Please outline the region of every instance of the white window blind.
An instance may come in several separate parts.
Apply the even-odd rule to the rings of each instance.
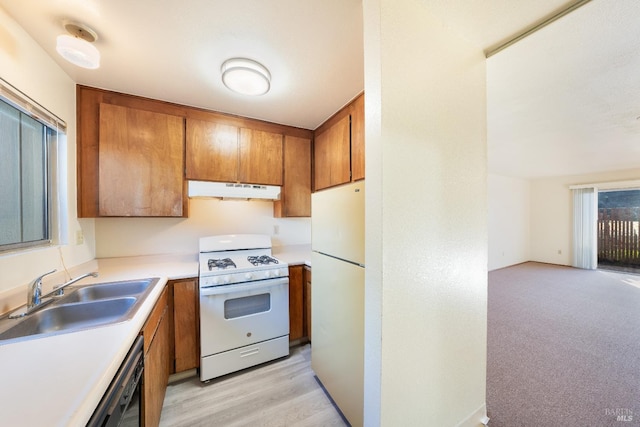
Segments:
[[[573,266],[585,269],[597,269],[597,189],[592,187],[590,188],[576,188],[572,190],[573,194]]]
[[[52,155],[55,151],[58,140],[58,133],[67,128],[65,123],[3,80],[0,79],[0,164],[0,201],[0,250],[11,250],[24,247],[47,244],[51,243],[51,228],[52,208],[51,191]]]
[[[37,121],[52,129],[62,133],[66,133],[66,123],[61,119],[38,103],[0,77],[0,99]]]

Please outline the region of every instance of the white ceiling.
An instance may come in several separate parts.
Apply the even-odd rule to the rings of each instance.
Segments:
[[[56,61],[77,83],[310,129],[314,129],[331,115],[362,91],[364,86],[362,9],[360,0],[182,0],[0,0],[0,4]],[[83,22],[99,34],[95,44],[101,53],[101,67],[96,70],[84,70],[64,61],[55,51],[56,36],[65,32],[62,26],[63,18]],[[232,93],[221,83],[220,68],[225,60],[233,57],[247,57],[258,61],[268,68],[272,76],[271,92],[259,97],[248,97]]]
[[[635,168],[640,168],[640,2],[636,0],[594,0],[577,10],[493,56],[487,60],[488,134],[489,170],[508,176],[533,177],[575,175]]]
[[[77,83],[306,128],[314,129],[364,88],[362,0],[184,0],[0,0],[0,4],[57,62]],[[636,70],[640,70],[640,3],[636,0],[596,0],[488,59],[488,112],[489,166],[491,172],[522,177],[575,174],[635,167],[638,157],[639,110],[635,105],[640,92]],[[428,11],[480,48],[490,48],[575,0],[420,0]],[[67,63],[55,53],[55,37],[63,32],[62,19],[84,22],[98,32],[102,63],[98,70],[84,70]],[[265,64],[272,74],[272,89],[267,95],[249,98],[231,93],[220,83],[220,66],[228,57],[249,57]]]

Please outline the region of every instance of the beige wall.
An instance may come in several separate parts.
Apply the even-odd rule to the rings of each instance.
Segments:
[[[273,218],[273,201],[242,201],[210,199],[190,199],[189,204],[189,218],[180,219],[162,218],[104,218],[96,219],[96,249],[98,257],[107,257],[175,253],[198,253],[198,241],[199,237],[221,234],[253,233],[271,235],[273,246],[311,244],[311,229],[310,218]]]
[[[485,412],[487,263],[487,211],[485,58],[481,50],[463,41],[430,15],[427,2],[379,0],[364,0],[364,19],[367,164],[366,238],[365,369],[365,425],[431,425],[435,426],[478,425]]]
[[[531,180],[531,260],[535,261],[565,265],[571,265],[572,255],[571,243],[572,239],[572,201],[569,186],[583,184],[601,183],[640,179],[640,169],[634,169],[596,174],[559,177]]]
[[[528,261],[531,259],[530,252],[530,214],[531,210],[530,199],[530,184],[529,180],[490,174],[488,181],[488,233],[489,237],[488,254],[489,258],[488,269],[491,270]]]
[[[70,267],[92,259],[94,255],[93,234],[94,236],[93,222],[89,220],[78,221],[76,217],[75,138],[75,84],[26,32],[11,19],[4,11],[0,9],[0,74],[2,78],[59,117],[67,123],[67,140],[61,142],[61,151],[68,167],[62,177],[61,190],[67,193],[66,208],[69,214],[68,219],[63,219],[61,225],[62,233],[61,240],[71,243],[44,249],[36,249],[0,255],[0,301],[20,287],[24,286],[38,275],[55,268],[59,270],[63,269],[62,259]],[[77,246],[75,236],[79,229],[84,235],[84,243]]]
[[[613,183],[640,179],[640,169],[634,169],[594,174],[542,178],[530,180],[489,174],[489,270],[516,264],[527,261],[533,261],[563,265],[572,265],[572,198],[569,186],[584,184]]]

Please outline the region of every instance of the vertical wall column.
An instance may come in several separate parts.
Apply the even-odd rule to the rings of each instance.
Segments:
[[[365,425],[477,425],[485,414],[487,261],[487,190],[485,60],[482,50],[459,37],[429,13],[428,1],[402,0],[364,0],[366,155],[367,159],[365,353]]]

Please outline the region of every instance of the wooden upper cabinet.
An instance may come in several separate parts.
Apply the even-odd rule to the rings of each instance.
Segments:
[[[279,200],[274,202],[274,217],[311,217],[311,140],[307,138],[302,138],[289,136],[285,136],[284,143],[284,182]]]
[[[350,116],[346,115],[315,136],[314,145],[314,189],[318,190],[350,182],[351,178],[350,173]]]
[[[193,180],[235,182],[238,176],[239,167],[238,154],[238,127],[218,123],[188,118],[186,128],[186,178]]]
[[[136,216],[179,217],[183,216],[184,182],[183,178],[184,150],[184,119],[181,117],[116,105],[101,103],[99,111],[99,154],[98,159],[99,169],[98,192],[99,196],[98,215],[103,216]]]
[[[365,178],[365,153],[364,132],[365,128],[364,107],[364,94],[361,94],[351,105],[351,161],[352,181],[360,180]]]
[[[238,127],[218,122],[187,118],[186,153],[186,178],[192,180],[227,182],[239,182],[252,184],[273,185],[282,185],[283,179],[283,134]]]
[[[78,85],[77,90],[77,202],[79,218],[93,218],[103,216],[187,216],[189,206],[186,189],[186,180],[196,180],[284,186],[284,136],[311,140],[313,132],[309,130],[170,103],[162,101]],[[288,200],[297,198],[299,185],[291,185]],[[290,177],[301,176],[305,173],[293,171]],[[290,216],[298,216],[297,210],[291,210]],[[305,160],[307,168],[311,169],[310,160]]]
[[[314,131],[314,140],[313,175],[314,191],[320,190],[365,178],[365,142],[364,133],[365,129],[364,98],[364,92],[346,106],[336,113]]]
[[[283,135],[270,132],[245,128],[240,128],[239,151],[239,173],[237,181],[244,183],[270,185],[281,186],[283,183]]]

